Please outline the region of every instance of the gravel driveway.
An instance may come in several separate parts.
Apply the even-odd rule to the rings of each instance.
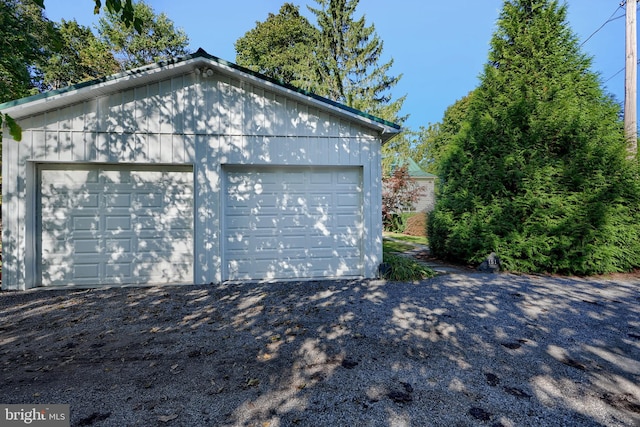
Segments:
[[[588,279],[469,273],[447,274],[418,283],[393,283],[381,281],[340,281],[81,290],[40,290],[18,293],[0,293],[0,403],[63,403],[71,406],[71,425],[122,426],[427,426],[600,426],[640,426],[640,279]]]

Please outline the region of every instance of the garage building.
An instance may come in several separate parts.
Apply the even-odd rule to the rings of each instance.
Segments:
[[[278,82],[200,51],[185,57],[0,105],[0,111],[13,117],[22,128],[22,142],[15,142],[6,131],[3,137],[3,250],[2,289],[21,290],[39,286],[89,286],[137,284],[196,284],[244,280],[302,280],[328,278],[375,277],[382,259],[381,218],[381,144],[399,132],[397,125]]]

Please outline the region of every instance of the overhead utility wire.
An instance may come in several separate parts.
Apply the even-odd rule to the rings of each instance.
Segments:
[[[596,34],[605,27],[608,23],[621,18],[625,15],[619,16],[614,18],[614,16],[619,10],[623,8],[624,2],[621,2],[620,4],[608,19],[597,29],[585,40],[580,44],[580,48],[581,47],[586,43]]]
[[[625,70],[625,67],[624,67],[621,69],[613,75],[603,82],[604,83],[606,83],[614,78],[618,75]],[[640,61],[637,63],[640,64]]]
[[[610,17],[596,30],[579,46],[581,47],[590,39],[597,33],[608,23],[624,17],[626,15],[622,15],[614,18],[612,17],[617,13],[619,9],[623,8],[626,4],[626,0],[620,2],[618,7]],[[614,78],[624,71],[626,67],[623,67],[613,75],[604,81],[602,83],[606,83]],[[640,10],[640,3],[638,7]],[[638,63],[640,66],[640,59]]]

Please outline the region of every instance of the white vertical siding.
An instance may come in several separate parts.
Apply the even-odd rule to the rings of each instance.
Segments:
[[[3,148],[3,240],[4,248],[3,289],[23,289],[34,285],[34,279],[24,272],[35,267],[33,259],[25,266],[26,232],[35,233],[33,222],[26,221],[27,215],[35,215],[34,208],[38,190],[35,164],[39,162],[192,164],[194,168],[195,200],[195,263],[194,280],[197,284],[221,281],[221,248],[219,243],[224,220],[221,216],[221,165],[235,164],[319,166],[336,165],[362,167],[364,203],[364,232],[365,276],[374,277],[382,256],[380,205],[380,137],[374,131],[348,119],[340,118],[316,105],[227,76],[190,73],[110,94],[99,94],[95,98],[20,120],[24,140],[18,144],[5,134]]]

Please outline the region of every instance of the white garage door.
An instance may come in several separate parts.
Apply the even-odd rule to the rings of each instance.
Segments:
[[[226,167],[225,172],[226,180],[224,208],[224,278],[229,280],[248,279],[283,279],[362,276],[363,272],[362,251],[363,222],[362,217],[362,168],[299,168],[295,167],[275,168],[246,168]]]
[[[39,241],[41,284],[45,286],[56,285],[91,285],[189,283],[193,282],[193,173],[191,167],[165,167],[86,165],[53,165],[40,168]]]

